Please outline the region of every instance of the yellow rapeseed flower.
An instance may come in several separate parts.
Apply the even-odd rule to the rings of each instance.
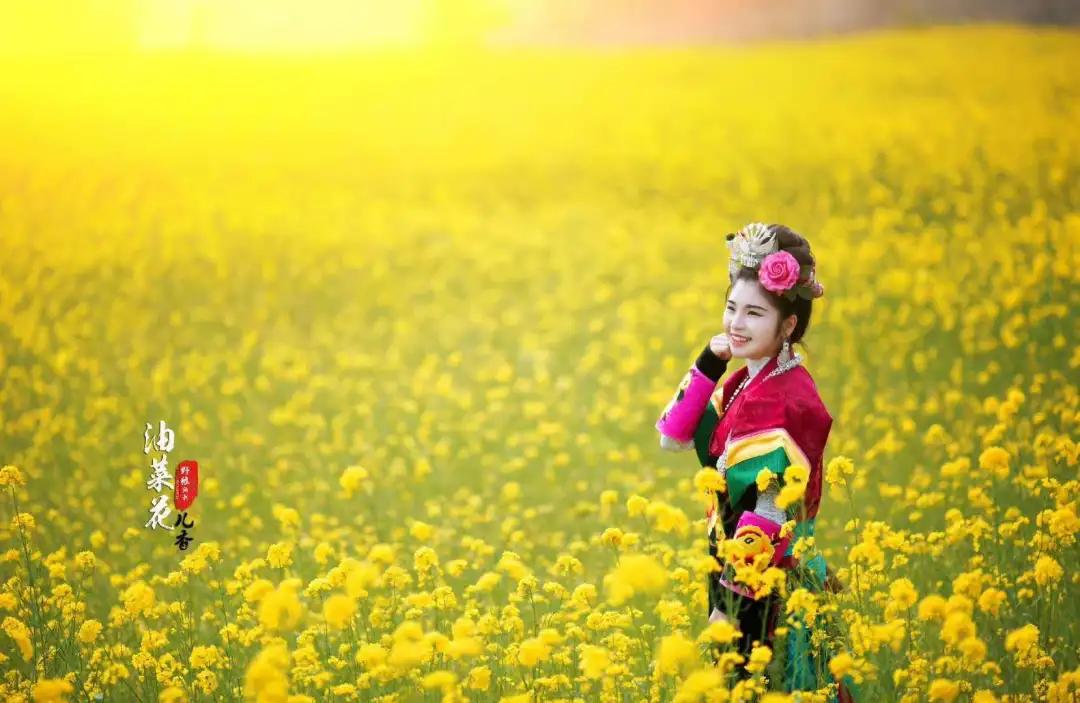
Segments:
[[[294,530],[299,527],[301,523],[301,519],[299,511],[293,508],[280,504],[274,503],[271,508],[271,513],[274,518],[278,520],[282,530],[287,531]]]
[[[966,638],[975,636],[976,632],[974,623],[966,612],[957,611],[949,614],[945,619],[940,635],[944,641],[954,646]]]
[[[982,662],[985,658],[987,651],[987,647],[985,643],[977,637],[972,636],[966,638],[958,643],[957,648],[963,653],[965,661],[970,666],[976,665]]]
[[[453,689],[457,682],[457,676],[452,672],[444,670],[438,670],[425,675],[420,684],[426,689],[438,689],[445,692]]]
[[[757,674],[761,674],[772,660],[773,653],[771,648],[765,645],[756,645],[752,647],[749,659],[746,667],[747,671]]]
[[[1029,652],[1038,645],[1038,641],[1040,633],[1039,628],[1033,624],[1028,624],[1010,631],[1006,636],[1005,645],[1007,651],[1015,651],[1018,655],[1023,655]]]
[[[182,571],[189,574],[198,574],[205,570],[208,566],[206,559],[199,553],[195,552],[184,557],[181,561],[180,566]]]
[[[395,559],[395,551],[393,547],[384,543],[380,543],[371,547],[367,557],[370,561],[386,565],[393,564]]]
[[[486,666],[479,666],[470,670],[463,683],[464,687],[473,690],[488,690],[491,684],[491,678],[492,676],[490,668]]]
[[[721,672],[714,668],[700,669],[692,672],[682,681],[672,703],[698,703],[704,701],[719,700],[725,700],[715,696],[720,691],[724,691],[724,682]]]
[[[196,669],[208,669],[216,666],[223,661],[223,653],[216,645],[195,645],[189,657],[189,664]]]
[[[209,670],[204,670],[195,675],[195,686],[198,686],[200,691],[208,695],[217,690],[217,675],[213,672]]]
[[[714,467],[705,467],[696,472],[693,480],[693,484],[696,490],[700,491],[715,492],[726,492],[727,489],[725,477]]]
[[[997,446],[993,446],[986,449],[980,454],[978,462],[981,469],[997,478],[1002,479],[1007,477],[1009,472],[1009,463],[1010,457],[1007,451]]]
[[[656,666],[659,673],[675,676],[684,674],[697,665],[701,663],[695,643],[678,633],[662,637],[656,656]]]
[[[853,462],[848,458],[844,456],[838,456],[830,460],[827,466],[825,476],[827,482],[832,486],[836,488],[841,488],[845,486],[849,478],[853,476],[855,472]]]
[[[426,546],[422,546],[415,551],[413,563],[415,571],[421,574],[425,574],[438,568],[439,562],[437,553],[430,547]]]
[[[258,611],[259,622],[263,628],[273,632],[289,631],[298,625],[303,615],[303,608],[297,593],[298,584],[295,579],[286,579],[273,590],[265,594],[259,602]]]
[[[816,597],[804,587],[793,590],[786,600],[785,605],[786,612],[800,615],[807,624],[812,625],[818,613],[819,605]]]
[[[364,485],[368,478],[368,472],[361,466],[357,465],[353,465],[346,468],[339,479],[339,484],[345,492],[346,497],[352,497]]]
[[[274,586],[272,582],[266,579],[256,579],[244,589],[243,594],[244,600],[249,603],[257,603],[261,601],[263,597],[274,590]]]
[[[959,684],[955,681],[948,679],[935,679],[930,685],[928,695],[930,701],[940,701],[943,703],[951,703],[959,696],[960,690]]]
[[[923,598],[920,602],[918,608],[918,618],[923,621],[939,620],[943,621],[946,615],[947,602],[944,597],[936,594],[932,594]]]
[[[77,569],[84,572],[88,572],[93,570],[97,563],[96,557],[94,553],[90,551],[80,551],[75,556],[75,564]]]
[[[29,533],[33,532],[36,526],[36,522],[32,514],[24,512],[20,512],[13,516],[10,524],[13,530]]]
[[[347,573],[344,584],[347,595],[355,599],[362,599],[368,595],[368,589],[374,585],[378,578],[378,569],[369,561],[359,561]]]
[[[698,642],[705,642],[721,644],[725,645],[730,644],[739,638],[741,634],[737,627],[728,620],[719,620],[708,624],[702,631],[697,638]]]
[[[806,483],[786,483],[781,489],[776,499],[776,505],[782,509],[786,509],[790,506],[802,500],[805,494],[806,488]]]
[[[15,465],[5,465],[0,470],[0,487],[15,486],[25,485],[25,479],[21,471]]]
[[[383,647],[378,644],[368,643],[360,644],[360,646],[355,657],[356,661],[367,669],[373,669],[385,663],[388,656],[388,651]]]
[[[318,564],[324,566],[335,556],[335,551],[332,545],[325,541],[320,541],[316,546],[313,552],[313,557]]]
[[[423,542],[429,541],[432,537],[434,531],[432,526],[421,521],[414,521],[410,528],[410,534],[416,539]]]
[[[801,464],[793,464],[786,469],[784,473],[784,481],[790,483],[807,483],[809,476],[809,468]]]
[[[551,647],[540,638],[535,637],[528,638],[521,642],[518,649],[517,660],[524,666],[530,668],[547,659],[551,653]]]
[[[356,612],[357,607],[355,601],[347,595],[339,594],[334,594],[325,600],[324,605],[323,612],[325,620],[330,627],[336,629],[342,629],[348,626]]]
[[[978,597],[978,604],[979,608],[982,612],[997,616],[999,613],[1001,605],[1007,600],[1007,595],[1004,591],[994,588],[988,588]]]
[[[649,502],[646,498],[636,494],[629,497],[626,502],[627,511],[630,517],[635,517],[644,514],[648,506]]]
[[[604,578],[604,586],[608,601],[613,605],[620,605],[637,594],[641,593],[655,596],[667,589],[668,573],[653,557],[642,554],[622,554],[616,568]]]
[[[146,615],[154,606],[156,602],[155,594],[152,588],[142,581],[137,581],[125,589],[121,596],[124,607],[127,612],[133,616]]]
[[[497,587],[502,578],[501,574],[489,571],[481,575],[474,586],[475,589],[482,592],[489,592],[493,590]]]
[[[289,682],[288,678],[289,652],[283,644],[271,644],[260,651],[249,665],[245,673],[244,686],[245,696],[261,701],[286,701],[288,694]]]
[[[64,679],[43,679],[34,684],[31,695],[34,703],[65,703],[67,695],[73,693],[74,688],[70,682]]]
[[[82,643],[89,644],[95,641],[102,630],[102,625],[98,620],[91,619],[82,623],[76,635],[77,640]]]
[[[893,581],[890,586],[889,593],[890,599],[900,608],[905,610],[915,604],[918,598],[918,594],[911,580],[906,578],[900,578]]]
[[[1044,586],[1054,585],[1060,581],[1064,573],[1064,571],[1060,564],[1054,558],[1047,555],[1042,555],[1038,559],[1033,569],[1036,581],[1039,585]]]
[[[623,531],[616,527],[610,527],[605,529],[600,538],[600,541],[603,545],[616,548],[622,544],[624,535]]]
[[[846,652],[840,652],[829,659],[828,668],[835,678],[840,679],[851,673],[855,665],[854,659],[850,653]]]
[[[272,567],[282,569],[292,564],[292,553],[293,545],[290,543],[274,543],[268,548],[266,559],[267,563]]]
[[[161,691],[158,698],[158,703],[187,703],[188,697],[185,689],[174,685],[166,688]]]
[[[611,663],[610,655],[607,649],[599,646],[588,644],[584,644],[579,647],[579,667],[583,675],[588,679],[597,679],[603,676],[604,672]]]

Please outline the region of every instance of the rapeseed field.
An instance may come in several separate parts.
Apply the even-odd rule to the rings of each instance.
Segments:
[[[727,282],[724,235],[751,221],[784,223],[811,240],[824,288],[801,352],[834,419],[817,534],[798,549],[822,552],[844,590],[814,593],[774,579],[792,623],[801,618],[831,655],[827,674],[852,682],[862,701],[1074,701],[1080,693],[1080,573],[1077,568],[1080,257],[1080,41],[1074,31],[985,26],[896,31],[810,42],[707,49],[439,51],[297,57],[172,54],[2,59],[0,126],[0,650],[5,701],[217,701],[831,701],[832,689],[792,693],[783,677],[783,648],[758,647],[738,680],[731,629],[706,623],[706,524],[696,457],[660,451],[653,424],[701,347],[720,330]],[[180,525],[176,508],[152,528],[152,462],[166,457],[169,476],[181,461],[198,461],[198,494]]]

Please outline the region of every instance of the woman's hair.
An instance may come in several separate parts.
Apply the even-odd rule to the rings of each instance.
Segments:
[[[806,331],[810,321],[812,309],[812,300],[797,295],[793,301],[766,289],[759,282],[757,269],[742,266],[732,279],[727,294],[737,280],[753,281],[780,312],[780,323],[792,314],[796,314],[797,322],[789,339],[791,343],[800,342]],[[777,235],[778,251],[785,251],[792,255],[800,265],[815,265],[815,260],[808,241],[803,237],[786,226],[779,224],[770,224],[769,229]]]

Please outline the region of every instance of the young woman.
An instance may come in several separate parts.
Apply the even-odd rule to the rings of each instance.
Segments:
[[[709,576],[709,622],[727,619],[743,633],[739,652],[748,657],[754,641],[770,644],[783,607],[775,594],[746,578],[748,566],[761,576],[769,566],[798,570],[798,580],[814,591],[826,588],[826,566],[820,555],[801,563],[792,550],[799,537],[812,535],[821,493],[823,453],[833,422],[800,355],[792,353],[791,345],[802,340],[810,322],[813,301],[825,292],[815,275],[815,262],[807,240],[783,225],[751,224],[728,236],[730,286],[726,294],[724,332],[713,337],[684,378],[656,424],[664,450],[695,450],[703,467],[716,467],[726,484],[708,513],[709,549],[722,568]],[[787,675],[789,689],[818,688],[822,662],[810,660],[806,631],[789,636]],[[717,388],[731,358],[743,358],[746,363]],[[726,556],[719,546],[725,539],[730,540]],[[793,520],[793,532],[781,527]],[[793,501],[789,496],[801,493],[801,499]]]

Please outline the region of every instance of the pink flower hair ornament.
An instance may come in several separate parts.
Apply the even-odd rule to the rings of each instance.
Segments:
[[[765,257],[762,261],[758,270],[758,279],[765,289],[778,294],[783,294],[794,287],[800,278],[800,265],[793,255],[786,251],[778,251]]]

